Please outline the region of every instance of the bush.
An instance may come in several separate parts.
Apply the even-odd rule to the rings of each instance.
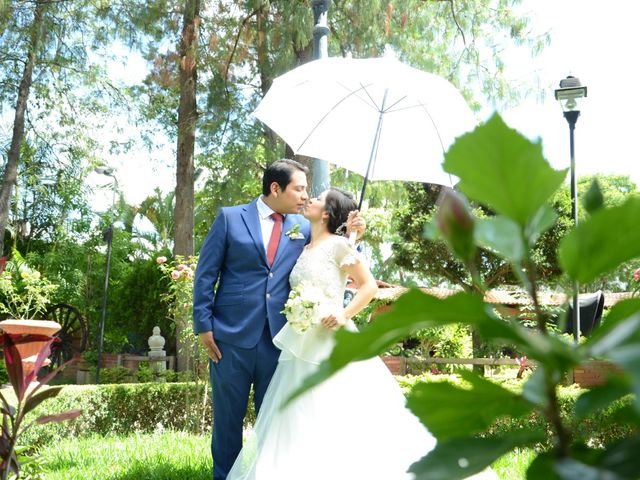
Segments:
[[[82,438],[93,434],[106,435],[122,435],[134,432],[149,433],[163,429],[167,429],[197,433],[209,431],[211,427],[211,398],[210,385],[206,383],[148,383],[144,384],[101,385],[72,386],[65,387],[60,395],[37,408],[32,414],[34,418],[72,408],[82,410],[82,416],[65,424],[36,425],[25,432],[21,439],[25,445],[39,446],[66,438]],[[245,422],[250,425],[256,419],[251,400]]]
[[[580,421],[576,421],[573,413],[577,398],[586,391],[575,384],[567,387],[559,387],[558,396],[561,416],[570,426],[575,433],[581,437],[589,439],[590,447],[601,447],[612,442],[626,437],[635,431],[635,426],[622,418],[624,411],[633,407],[633,398],[629,396],[624,397],[606,408],[597,412]],[[534,412],[521,418],[513,417],[504,417],[496,421],[483,436],[489,437],[499,437],[515,430],[527,431],[546,428],[545,419]],[[457,375],[440,375],[434,376],[427,374],[400,376],[396,377],[405,394],[408,395],[411,388],[420,382],[450,382],[458,384],[463,383]],[[493,382],[516,393],[521,393],[524,382],[520,380],[510,379],[489,379]],[[546,449],[552,445],[540,445]]]

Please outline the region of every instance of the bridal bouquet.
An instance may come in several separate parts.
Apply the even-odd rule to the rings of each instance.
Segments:
[[[312,326],[320,323],[320,320],[328,314],[323,306],[324,295],[321,289],[317,287],[301,283],[291,290],[283,311],[289,323],[294,330],[299,333],[303,333]]]

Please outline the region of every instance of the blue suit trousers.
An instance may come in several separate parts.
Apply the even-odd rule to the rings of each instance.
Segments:
[[[265,327],[262,335],[256,346],[251,348],[243,348],[220,341],[216,341],[223,357],[219,363],[210,362],[210,373],[212,388],[212,413],[213,419],[212,454],[214,461],[213,480],[225,480],[242,447],[243,422],[248,403],[251,384],[254,388],[254,402],[257,415],[268,386],[276,368],[280,352],[273,344],[268,325],[265,320]]]

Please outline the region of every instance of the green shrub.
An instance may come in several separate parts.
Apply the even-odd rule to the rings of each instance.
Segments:
[[[9,380],[8,374],[7,372],[5,363],[3,358],[1,359],[0,360],[0,385],[8,384]]]
[[[70,386],[64,389],[60,395],[36,409],[33,417],[50,414],[67,409],[81,409],[83,413],[80,417],[65,424],[36,425],[29,429],[22,437],[25,444],[37,446],[67,438],[79,438],[94,434],[102,435],[129,434],[133,432],[148,433],[166,429],[199,433],[208,431],[211,427],[211,406],[210,385],[206,383],[146,383],[140,384]],[[256,419],[251,400],[245,421],[248,425]]]
[[[632,408],[633,398],[628,396],[616,401],[608,407],[579,421],[575,419],[573,412],[576,401],[585,390],[574,384],[566,387],[559,387],[558,394],[561,416],[578,436],[589,439],[590,446],[601,447],[612,442],[626,437],[635,431],[635,426],[622,418],[624,413],[627,409]],[[528,431],[534,429],[544,429],[546,424],[544,418],[534,412],[528,416],[520,418],[512,417],[504,417],[496,421],[492,427],[486,432],[485,436],[492,437],[498,437],[516,430]],[[427,374],[421,375],[409,375],[396,377],[405,394],[409,393],[410,389],[419,382],[450,382],[458,384],[463,383],[457,375],[440,375],[434,376]],[[493,382],[516,393],[521,393],[524,382],[520,380],[489,379]],[[540,445],[546,449],[552,445]]]

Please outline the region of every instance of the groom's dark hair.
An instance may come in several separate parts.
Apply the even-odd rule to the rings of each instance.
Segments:
[[[331,187],[328,191],[325,197],[325,209],[329,215],[328,223],[327,225],[329,232],[333,234],[340,229],[343,234],[346,230],[346,222],[350,212],[357,209],[357,205],[355,201],[354,197],[351,193],[335,187]]]
[[[297,171],[301,171],[308,175],[309,170],[306,166],[294,160],[288,159],[280,159],[270,164],[266,169],[263,176],[263,194],[267,197],[270,193],[270,187],[273,182],[277,182],[283,192],[291,181],[292,175]]]

